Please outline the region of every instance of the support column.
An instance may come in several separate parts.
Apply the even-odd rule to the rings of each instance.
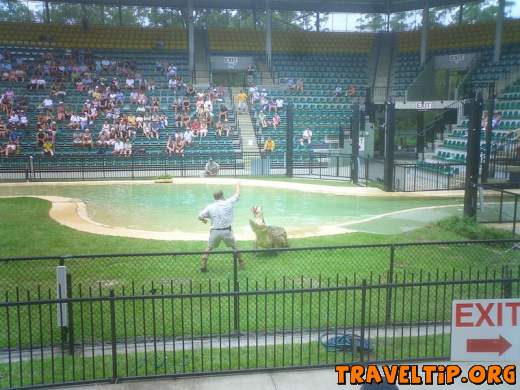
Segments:
[[[472,99],[469,105],[469,121],[467,146],[466,167],[465,196],[464,194],[464,216],[472,218],[476,218],[478,186],[480,162],[480,138],[482,111],[482,95],[480,92],[476,97]]]
[[[424,65],[426,63],[428,52],[428,39],[430,23],[429,18],[429,5],[427,1],[423,10],[422,21],[421,40],[420,53],[420,57],[421,65]]]
[[[425,144],[425,140],[424,117],[425,113],[421,110],[420,110],[418,111],[417,112],[417,137],[416,141],[417,157],[416,155],[417,160],[424,160]]]
[[[49,24],[50,22],[50,13],[49,2],[47,1],[45,2],[45,6],[44,17],[45,23]]]
[[[292,103],[288,103],[286,110],[286,152],[285,156],[286,174],[287,177],[293,177],[293,166],[294,132],[294,107]]]
[[[123,25],[122,18],[122,7],[120,4],[118,7],[119,26],[122,26]]]
[[[257,29],[258,21],[257,11],[256,2],[253,6],[252,12],[252,16],[253,28],[256,32]]]
[[[266,24],[265,29],[266,27],[266,61],[268,69],[271,70],[272,50],[272,17],[271,0],[266,0]]]
[[[190,77],[193,78],[195,69],[195,44],[194,29],[193,0],[188,1],[187,9],[186,22],[188,29],[188,41],[189,61],[189,65]]]
[[[463,16],[464,8],[464,4],[462,4],[459,6],[458,19],[458,23],[460,26],[463,22]]]
[[[105,9],[104,4],[102,4],[100,5],[101,9],[100,7],[101,20],[101,24],[104,25],[106,21],[105,18]]]
[[[505,9],[505,0],[498,0],[498,9],[496,19],[495,45],[494,48],[494,58],[493,56],[494,63],[498,63],[500,59],[501,55],[502,44],[503,36],[503,29]]]
[[[316,31],[319,32],[320,30],[320,12],[316,12],[316,24],[315,22]]]
[[[384,153],[384,190],[391,193],[394,189],[394,159],[395,137],[395,103],[387,100],[386,105],[384,139],[384,144],[385,148]]]
[[[354,184],[358,184],[359,174],[359,163],[358,165],[359,157],[359,142],[360,120],[360,109],[359,102],[355,102],[352,107],[351,128],[351,148],[352,146],[351,155],[351,180]]]
[[[489,86],[487,106],[487,111],[488,115],[485,132],[485,151],[484,160],[482,168],[481,181],[483,183],[487,183],[489,176],[490,159],[492,138],[493,117],[494,113],[495,99],[494,83]]]

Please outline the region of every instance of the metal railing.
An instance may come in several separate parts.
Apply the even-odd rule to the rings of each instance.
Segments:
[[[465,164],[416,162],[417,163],[398,163],[394,165],[394,190],[406,192],[425,191],[454,190],[460,190],[464,188],[465,178]]]
[[[164,154],[134,155],[127,158],[109,155],[89,156],[73,155],[56,156],[52,158],[40,156],[8,157],[0,159],[0,181],[6,182],[19,181],[109,180],[122,179],[139,179],[163,177],[199,177],[203,175],[206,163],[211,158],[220,165],[219,175],[236,177],[247,176],[283,176],[287,174],[286,156],[284,151],[275,151],[270,153],[256,152],[214,153],[202,153],[180,157]],[[462,189],[465,169],[463,164],[446,163],[432,164],[421,162],[395,163],[394,168],[394,187],[396,191],[425,191]],[[353,161],[350,155],[334,152],[294,151],[293,156],[293,177],[350,180]],[[370,182],[382,182],[384,175],[384,161],[361,156],[358,160],[358,185],[366,185]],[[490,166],[495,170],[499,168],[493,159]]]
[[[167,268],[173,264],[186,267],[190,256],[200,257],[201,253],[177,253],[145,255],[108,255],[62,258],[60,263],[69,269],[71,279],[66,289],[40,286],[22,291],[22,283],[12,292],[6,292],[0,306],[0,317],[3,325],[0,329],[0,388],[36,387],[97,382],[114,382],[126,379],[169,377],[330,366],[336,363],[443,360],[449,358],[451,302],[456,299],[520,297],[520,252],[516,248],[518,241],[451,242],[292,249],[278,251],[278,257],[267,251],[244,251],[240,254],[246,258],[246,270],[238,269],[238,254],[221,251],[210,258],[210,277],[192,279]],[[138,273],[156,267],[156,279],[145,286],[139,280],[120,285],[112,277],[108,263],[125,270],[133,263]],[[363,265],[380,251],[388,263],[384,268],[372,262],[366,270],[345,258],[348,251],[364,254]],[[2,259],[3,266],[38,264],[41,277],[46,273],[41,267],[49,258],[32,259]],[[276,275],[274,263],[288,263],[300,266],[298,272]],[[317,274],[308,271],[302,263],[307,255],[320,267]],[[89,274],[104,285],[98,288],[89,284],[85,279]],[[325,273],[339,259],[341,263],[334,276]],[[154,264],[142,260],[153,256],[159,261]],[[95,269],[95,263],[102,263],[104,272]],[[264,274],[253,277],[263,266]],[[361,271],[357,274],[347,272],[352,268]]]
[[[520,186],[517,185],[518,190],[502,188],[496,185],[487,185],[481,184],[479,187],[479,203],[477,209],[477,219],[479,222],[492,223],[505,223],[512,224],[512,232],[514,236],[517,229],[517,225],[520,224]]]

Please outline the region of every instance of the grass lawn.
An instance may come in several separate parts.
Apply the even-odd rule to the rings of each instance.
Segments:
[[[0,199],[0,214],[2,221],[0,225],[0,238],[2,236],[1,257],[42,256],[89,254],[129,253],[158,252],[185,251],[200,251],[204,249],[206,242],[180,241],[166,241],[148,240],[98,235],[81,232],[65,227],[54,221],[48,215],[50,203],[44,200],[28,198],[13,198],[11,199]],[[365,233],[359,233],[290,240],[291,247],[384,243],[409,242],[439,240],[464,240],[464,236],[437,226],[430,226],[414,231],[392,235],[377,235]],[[252,248],[252,242],[243,242],[241,248]]]
[[[347,290],[343,286],[359,285],[362,279],[373,285],[387,282],[391,253],[389,247],[364,248],[285,252],[271,257],[244,252],[247,268],[237,274],[239,291],[289,290],[285,292],[242,296],[235,301],[232,295],[198,296],[191,294],[233,291],[232,257],[228,254],[215,254],[210,259],[210,273],[199,273],[199,255],[173,255],[65,260],[73,279],[73,298],[105,295],[113,288],[117,296],[142,294],[156,297],[133,300],[117,300],[115,304],[115,335],[118,340],[157,340],[200,337],[216,337],[234,332],[236,318],[240,332],[273,332],[360,326],[362,293],[359,289]],[[203,242],[167,242],[96,235],[79,232],[56,223],[48,215],[50,204],[43,200],[27,198],[0,199],[0,230],[2,257],[155,252],[200,251],[205,247]],[[500,277],[503,265],[519,268],[520,253],[505,245],[459,244],[397,247],[394,252],[394,278],[400,282]],[[317,343],[302,343],[295,351],[265,346],[252,353],[230,348],[217,351],[226,355],[224,360],[205,351],[170,352],[160,355],[138,354],[118,357],[121,376],[150,375],[166,373],[197,372],[203,369],[234,369],[261,366],[275,367],[286,366],[303,359],[311,364],[326,363],[356,359],[329,354]],[[385,325],[387,308],[391,309],[392,323],[418,324],[428,322],[442,322],[450,317],[450,300],[457,297],[500,296],[501,283],[485,284],[478,283],[473,285],[401,288],[388,295],[388,290],[375,287],[366,294],[365,325],[380,326]],[[57,356],[53,359],[44,359],[11,366],[0,364],[0,387],[23,384],[56,382],[99,379],[110,376],[111,362],[109,357]],[[297,247],[414,242],[438,240],[464,240],[470,238],[510,238],[509,233],[483,228],[464,219],[452,219],[403,234],[379,235],[361,233],[291,240],[291,247]],[[53,346],[60,350],[60,331],[56,324],[56,303],[0,307],[0,322],[10,326],[0,329],[0,348]],[[10,301],[55,298],[55,269],[58,259],[38,261],[9,261],[0,263],[0,293]],[[89,344],[110,343],[110,303],[105,299],[90,302],[76,301],[73,305],[75,342]],[[409,339],[389,341],[385,339],[378,354],[379,358],[426,357],[430,340]],[[332,288],[318,292],[302,292],[302,288]],[[519,282],[512,285],[514,295],[520,292]],[[252,248],[252,242],[244,242],[241,248]],[[446,340],[441,340],[442,350],[447,351]],[[174,294],[169,298],[161,298],[161,294]]]
[[[250,345],[245,343],[239,348],[224,345],[219,349],[219,340],[215,337],[213,348],[200,349],[196,343],[191,350],[192,343],[188,341],[185,350],[172,350],[171,346],[165,347],[159,342],[156,351],[134,353],[133,345],[129,345],[127,354],[117,354],[117,377],[134,378],[140,376],[167,376],[230,371],[250,371],[258,369],[316,366],[360,362],[362,357],[358,351],[346,350],[329,350],[320,343],[295,340],[291,343],[265,346]],[[103,356],[90,356],[89,352],[78,350],[74,356],[56,351],[54,358],[38,358],[18,364],[0,364],[0,388],[19,387],[35,384],[57,384],[78,381],[111,380],[113,372],[113,366],[109,346]],[[445,359],[449,352],[449,334],[438,333],[434,336],[385,338],[381,336],[370,340],[372,350],[368,353],[364,353],[364,361],[401,360],[408,361],[429,358]],[[330,375],[335,375],[332,366]],[[333,329],[329,335],[334,335]]]

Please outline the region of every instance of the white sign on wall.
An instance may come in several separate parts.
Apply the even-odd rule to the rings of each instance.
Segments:
[[[520,362],[520,298],[510,299],[454,300],[452,304],[451,341],[451,361],[477,361],[482,362],[489,361]]]
[[[364,152],[365,150],[365,138],[363,137],[359,137],[359,152]]]
[[[432,109],[432,102],[417,102],[416,105],[416,109],[422,111],[428,110]]]
[[[229,69],[234,69],[237,67],[238,61],[238,57],[224,57],[224,61]]]

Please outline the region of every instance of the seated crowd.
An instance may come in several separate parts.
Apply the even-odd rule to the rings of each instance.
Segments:
[[[0,156],[12,156],[20,153],[20,140],[33,130],[35,151],[47,156],[54,156],[58,134],[65,133],[70,144],[59,146],[76,146],[89,149],[96,148],[99,153],[103,153],[109,147],[114,155],[130,156],[134,150],[132,145],[138,137],[156,144],[160,141],[162,133],[168,133],[169,137],[164,149],[166,153],[183,157],[185,148],[193,145],[196,139],[206,137],[211,128],[217,137],[228,137],[232,135],[228,109],[223,102],[224,87],[212,88],[205,91],[196,91],[193,86],[184,82],[175,65],[162,61],[156,61],[154,71],[164,76],[164,82],[160,85],[171,89],[171,93],[176,97],[171,108],[174,114],[170,121],[167,114],[162,110],[159,98],[155,96],[156,84],[155,79],[144,79],[134,61],[115,61],[104,58],[97,58],[89,52],[68,50],[60,57],[48,52],[30,61],[20,56],[13,56],[8,50],[0,54],[0,68],[2,80],[11,83],[26,83],[25,93],[14,93],[21,88],[6,88],[0,97]],[[76,90],[76,96],[86,95],[82,105],[67,100],[67,91]],[[40,104],[29,104],[31,92],[45,95]],[[35,123],[31,123],[28,113],[34,111]],[[214,107],[219,110],[214,115]]]

